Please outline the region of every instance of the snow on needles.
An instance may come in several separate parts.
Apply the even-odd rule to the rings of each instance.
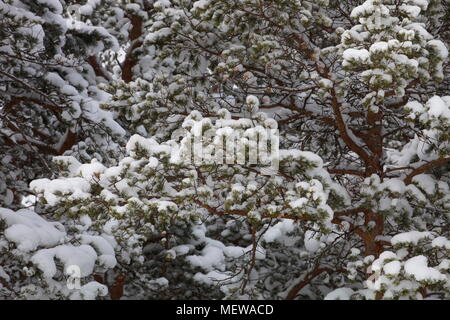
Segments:
[[[426,257],[422,255],[411,258],[406,261],[404,267],[407,274],[412,276],[418,281],[428,281],[430,282],[445,281],[447,277],[434,268],[428,267],[428,262]]]
[[[56,245],[60,243],[64,240],[65,234],[63,226],[61,224],[54,222],[52,223],[47,221],[33,211],[23,209],[16,212],[5,208],[0,208],[0,220],[5,221],[8,226],[5,231],[5,236],[9,241],[14,242],[19,250],[27,252],[35,250],[39,247],[48,247]]]
[[[81,242],[81,245],[76,245],[69,242],[70,237],[66,232],[65,228],[58,222],[52,222],[48,221],[33,211],[22,209],[15,212],[9,209],[0,208],[0,220],[6,223],[7,227],[4,233],[6,240],[15,244],[17,249],[22,253],[23,258],[35,264],[46,278],[52,278],[57,274],[58,268],[57,260],[63,264],[63,272],[67,274],[67,268],[71,266],[76,266],[79,268],[81,277],[87,277],[92,273],[97,265],[103,268],[112,268],[116,265],[115,250],[109,241],[101,236],[94,236],[85,234],[81,234],[77,242]]]

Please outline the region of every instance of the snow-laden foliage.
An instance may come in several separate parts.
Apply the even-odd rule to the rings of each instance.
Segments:
[[[193,139],[199,130],[209,129],[214,131],[210,144],[221,151],[222,139],[231,135],[233,130],[243,129],[243,151],[248,150],[252,135],[261,134],[261,129],[273,122],[262,113],[254,115],[254,128],[250,119],[231,120],[228,110],[221,110],[222,118],[212,121],[195,112],[185,119],[183,126],[187,130],[180,144],[173,140],[159,143],[153,139],[133,135],[127,145],[128,155],[115,166],[107,168],[95,160],[89,164],[82,164],[72,157],[58,157],[54,159],[67,167],[67,173],[55,180],[42,179],[33,181],[30,186],[56,214],[63,213],[60,219],[70,218],[77,221],[88,216],[92,222],[91,230],[96,229],[98,236],[107,230],[118,243],[117,258],[122,272],[126,272],[127,267],[146,275],[146,279],[136,279],[133,285],[141,287],[143,296],[155,298],[161,296],[161,291],[151,294],[148,286],[161,277],[166,279],[167,294],[180,289],[179,296],[192,297],[187,288],[193,280],[211,286],[214,279],[218,281],[229,278],[235,285],[225,287],[227,293],[240,288],[239,295],[248,294],[253,297],[261,297],[270,293],[255,291],[254,287],[264,280],[257,275],[260,271],[265,277],[276,272],[277,266],[270,263],[280,249],[261,246],[257,240],[263,237],[270,243],[283,239],[283,233],[296,231],[300,224],[283,226],[275,223],[279,218],[305,221],[304,225],[328,233],[332,230],[333,209],[343,208],[348,202],[348,195],[344,189],[334,182],[324,168],[322,160],[312,153],[298,150],[279,150],[279,164],[280,174],[266,175],[253,165],[230,165],[219,162],[215,155],[223,156],[217,151],[210,160],[204,158],[195,163],[194,155],[190,153]],[[246,229],[246,235],[240,240],[227,228],[236,229],[235,223]],[[234,219],[227,221],[225,226],[220,226],[220,216],[235,215]],[[182,277],[176,265],[185,270]],[[202,141],[206,151],[208,141]],[[306,260],[308,253],[302,254]],[[280,284],[286,288],[288,284]]]
[[[0,33],[0,89],[3,93],[0,108],[0,139],[4,139],[0,184],[1,204],[16,209],[24,190],[38,196],[33,208],[15,212],[0,208],[1,251],[0,290],[4,297],[117,298],[187,299],[206,298],[314,299],[449,299],[450,125],[450,103],[448,1],[438,0],[329,0],[319,1],[129,0],[39,1],[40,7],[33,1],[0,1],[0,13],[13,32]],[[249,160],[257,142],[276,130],[267,147],[277,149],[256,163]],[[67,289],[67,263],[82,265],[81,290]],[[224,161],[232,154],[218,152],[231,137],[236,141],[235,161]],[[25,16],[21,29],[14,25],[18,14]],[[33,154],[41,161],[22,162]],[[28,135],[13,130],[21,125]],[[11,106],[21,107],[17,118]],[[41,138],[53,149],[43,148]]]
[[[27,193],[27,184],[34,178],[52,173],[49,163],[50,156],[61,154],[71,149],[82,157],[89,158],[94,154],[99,157],[104,153],[112,136],[126,133],[113,119],[110,114],[100,108],[100,104],[108,95],[97,87],[96,75],[92,67],[85,60],[107,48],[117,47],[117,41],[101,27],[95,27],[67,18],[61,1],[9,0],[1,0],[0,5],[0,18],[2,22],[0,35],[0,204],[18,206],[22,195]]]
[[[80,271],[79,277],[88,277],[95,269],[113,268],[116,263],[114,251],[114,242],[107,236],[91,236],[88,231],[90,221],[87,216],[80,220],[80,224],[71,226],[75,231],[66,231],[66,227],[59,222],[46,220],[31,210],[21,209],[16,212],[3,208],[0,211],[0,223],[4,232],[0,237],[1,264],[0,269],[0,297],[4,298],[37,299],[59,299],[63,298],[82,299],[94,299],[99,295],[105,296],[108,292],[107,287],[95,281],[87,283],[79,287],[79,291],[70,290],[65,280],[70,278],[74,266],[78,266]],[[74,284],[80,279],[73,278]]]
[[[428,293],[435,299],[444,299],[448,296],[450,288],[450,261],[447,256],[450,249],[450,242],[446,237],[436,236],[431,232],[412,231],[393,236],[391,242],[393,251],[383,251],[376,260],[373,256],[368,256],[361,260],[349,261],[347,268],[348,272],[355,277],[358,272],[367,272],[371,275],[366,281],[366,288],[355,290],[344,288],[336,289],[324,298],[329,300],[368,299],[420,299]]]

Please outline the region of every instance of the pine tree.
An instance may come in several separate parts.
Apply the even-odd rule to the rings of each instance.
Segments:
[[[108,294],[138,298],[165,299],[227,298],[280,299],[448,299],[450,272],[448,254],[450,249],[449,224],[450,200],[449,152],[450,106],[448,49],[449,31],[445,21],[449,5],[442,0],[292,1],[231,1],[215,0],[107,1],[87,1],[78,8],[75,25],[82,24],[82,30],[95,30],[118,47],[101,46],[85,53],[85,68],[96,75],[92,90],[110,94],[97,100],[110,124],[119,123],[128,141],[125,147],[116,146],[123,157],[102,146],[104,157],[67,152],[52,159],[58,172],[30,182],[29,189],[39,197],[34,211],[0,209],[0,223],[5,232],[0,237],[0,249],[10,258],[0,260],[3,294],[29,297],[92,298]],[[67,291],[64,277],[70,264],[83,265],[83,291]],[[268,148],[280,149],[252,163],[250,154],[258,142],[269,138]],[[219,153],[229,140],[238,146],[232,164],[225,161],[231,153]],[[23,280],[17,274],[32,278],[33,285],[19,291]],[[51,238],[37,236],[45,228]],[[30,238],[19,237],[29,228]],[[39,214],[46,218],[34,226]]]
[[[117,46],[117,41],[101,27],[93,27],[71,19],[59,1],[0,1],[0,15],[2,22],[0,33],[0,151],[1,157],[0,178],[0,205],[20,207],[21,197],[29,193],[27,184],[36,177],[51,175],[54,171],[50,166],[51,157],[66,152],[76,152],[85,158],[91,158],[97,151],[97,157],[101,158],[102,150],[107,148],[109,137],[119,134],[123,136],[124,132],[112,119],[111,115],[99,108],[99,104],[108,95],[97,87],[98,83],[93,68],[85,62],[87,56]]]

